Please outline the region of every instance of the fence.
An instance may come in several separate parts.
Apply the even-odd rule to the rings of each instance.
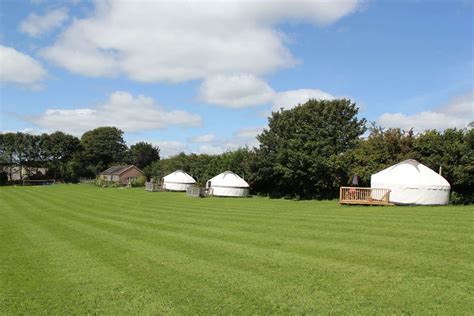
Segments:
[[[82,184],[95,185],[96,183],[96,179],[88,178],[80,178],[79,181],[80,184]]]
[[[33,185],[50,185],[55,184],[55,180],[53,179],[48,179],[46,180],[23,180],[22,183],[24,186]]]
[[[340,187],[340,193],[339,204],[355,204],[378,205],[394,205],[389,202],[390,200],[390,189],[378,188],[370,188],[348,187]]]
[[[204,197],[205,195],[205,188],[195,186],[191,186],[187,188],[186,193],[187,196],[198,197]]]
[[[145,190],[148,191],[153,192],[160,191],[162,190],[160,184],[153,181],[147,181],[149,182],[145,182]]]

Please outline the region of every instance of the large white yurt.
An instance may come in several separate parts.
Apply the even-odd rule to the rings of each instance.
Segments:
[[[413,159],[408,159],[385,169],[371,176],[371,188],[386,188],[391,190],[390,195],[390,202],[397,204],[434,205],[444,205],[449,203],[450,185],[446,179],[431,169]]]
[[[192,186],[197,182],[190,175],[185,172],[181,170],[177,170],[173,172],[162,178],[162,188],[166,190],[175,191],[186,191],[188,187]]]
[[[220,196],[239,197],[243,197],[248,196],[249,192],[249,185],[246,181],[236,174],[231,171],[226,171],[218,175],[207,181],[206,186],[209,190],[209,195]]]

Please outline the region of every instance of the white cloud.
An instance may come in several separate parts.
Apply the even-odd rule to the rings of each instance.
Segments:
[[[68,17],[68,13],[66,9],[62,8],[63,9],[57,9],[50,11],[44,15],[39,15],[32,13],[21,23],[20,27],[20,31],[34,37],[37,37],[61,25],[66,21]]]
[[[199,126],[201,123],[201,118],[197,115],[184,111],[175,110],[171,111],[167,111],[158,105],[152,98],[141,95],[136,97],[126,92],[122,92],[118,91],[111,94],[107,102],[96,107],[91,108],[73,109],[50,109],[38,116],[32,116],[25,118],[29,121],[39,126],[52,130],[61,130],[76,134],[101,126],[114,126],[128,132],[157,129],[165,128],[172,125],[185,126]]]
[[[44,133],[47,133],[47,130],[38,130],[30,128],[23,128],[25,129],[17,130],[10,130],[0,131],[0,134],[13,133],[21,133],[33,135],[40,135]]]
[[[263,128],[261,127],[250,127],[248,128],[243,128],[238,130],[235,135],[240,138],[254,138],[263,131]]]
[[[160,156],[161,158],[165,158],[187,151],[187,144],[182,142],[176,141],[170,141],[163,140],[159,141],[155,141],[151,143],[155,146],[158,146],[160,149]]]
[[[225,76],[221,75],[208,78],[201,85],[198,98],[208,103],[224,107],[237,108],[266,104],[271,103],[274,111],[278,110],[282,107],[286,109],[290,109],[301,103],[305,103],[310,99],[334,99],[334,96],[326,92],[316,89],[304,89],[275,92],[265,81],[250,74],[238,75]]]
[[[264,129],[261,127],[251,127],[247,128],[242,128],[236,131],[233,136],[229,137],[214,137],[209,141],[203,144],[193,139],[192,142],[199,145],[197,153],[202,153],[214,155],[223,153],[229,150],[234,150],[246,146],[251,147],[258,146],[258,142],[256,136]]]
[[[260,75],[293,65],[296,61],[284,44],[283,36],[275,27],[278,23],[288,20],[318,24],[327,24],[355,11],[358,4],[358,0],[326,1],[309,1],[301,0],[276,2],[267,0],[251,1],[232,0],[224,1],[190,1],[179,0],[169,1],[143,2],[139,5],[132,1],[124,1],[96,2],[95,12],[89,17],[75,20],[62,34],[54,44],[42,51],[43,56],[60,66],[79,74],[90,76],[111,76],[124,74],[133,80],[145,82],[169,81],[176,82],[207,78],[218,75],[229,75],[240,73]]]
[[[386,128],[401,128],[407,130],[412,128],[418,132],[430,129],[434,129],[443,130],[447,128],[465,128],[470,122],[474,120],[474,93],[470,93],[465,95],[459,96],[454,98],[445,105],[430,111],[425,111],[409,115],[401,113],[386,113],[380,116],[378,120],[377,120],[380,125]]]
[[[190,140],[195,143],[208,143],[213,141],[216,140],[217,137],[213,134],[203,134],[205,135],[201,135],[193,138]]]
[[[222,146],[214,145],[202,145],[200,146],[199,147],[198,152],[202,154],[217,155],[222,153],[231,148]]]
[[[301,89],[297,90],[292,90],[278,93],[275,97],[272,103],[272,110],[277,111],[281,108],[290,109],[298,105],[306,102],[310,99],[317,99],[330,100],[335,98],[334,96],[326,92],[316,89]]]
[[[264,81],[252,75],[246,74],[248,75],[241,75],[225,76],[221,75],[208,78],[201,84],[199,95],[199,99],[206,101],[208,103],[226,107],[237,108],[264,104],[270,102],[273,98],[275,93],[271,87]]]
[[[46,70],[41,65],[41,64],[31,57],[18,51],[13,48],[0,45],[0,82],[10,83],[27,86],[33,88],[38,88],[41,81],[45,79],[46,75]]]

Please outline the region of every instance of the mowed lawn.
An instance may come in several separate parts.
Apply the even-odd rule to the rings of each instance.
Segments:
[[[415,314],[472,315],[474,311],[473,297],[473,207],[341,207],[334,201],[295,201],[260,198],[191,198],[182,193],[152,193],[139,189],[104,189],[81,185],[56,185],[37,187],[0,187],[0,314],[63,314],[68,313],[139,314],[318,314]]]

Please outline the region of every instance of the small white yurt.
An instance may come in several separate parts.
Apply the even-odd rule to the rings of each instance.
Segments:
[[[175,191],[186,191],[188,187],[192,186],[197,182],[190,175],[185,172],[181,170],[177,170],[173,172],[162,178],[162,188],[166,190]]]
[[[218,175],[207,181],[206,186],[208,189],[210,195],[219,196],[239,197],[243,197],[248,196],[249,192],[249,185],[246,181],[236,174],[231,171],[226,171]]]
[[[413,159],[408,159],[381,171],[371,176],[371,188],[383,188],[390,189],[390,202],[397,204],[434,205],[445,205],[449,203],[450,185],[446,179],[431,169]]]

